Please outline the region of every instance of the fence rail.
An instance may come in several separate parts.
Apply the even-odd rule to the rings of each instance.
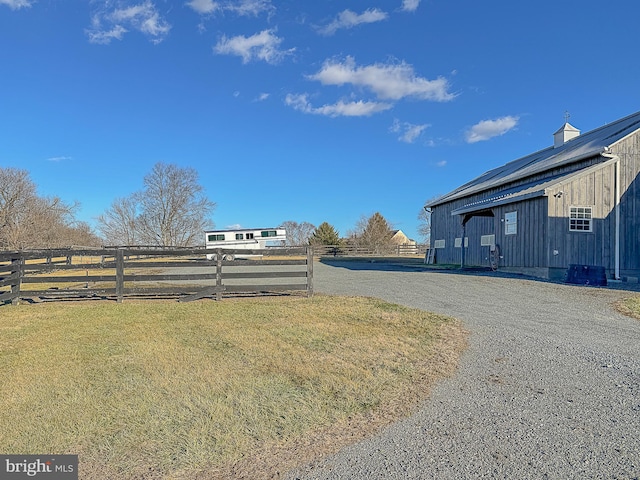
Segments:
[[[17,303],[22,299],[60,299],[80,297],[112,298],[120,302],[126,297],[147,296],[177,296],[181,302],[207,297],[213,297],[218,300],[227,295],[243,293],[302,292],[309,296],[313,295],[313,254],[310,247],[288,248],[270,248],[258,250],[185,248],[173,249],[147,249],[122,247],[97,249],[67,249],[0,252],[0,304]],[[251,255],[252,259],[228,261],[229,255]],[[213,256],[214,260],[208,260],[206,255]]]
[[[318,256],[374,256],[378,255],[413,256],[424,256],[428,248],[428,245],[403,244],[401,245],[384,246],[376,248],[353,245],[313,245],[314,254]]]

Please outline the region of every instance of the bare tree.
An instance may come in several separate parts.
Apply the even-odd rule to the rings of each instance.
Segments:
[[[299,223],[294,221],[286,221],[281,224],[281,227],[285,229],[287,233],[286,246],[301,246],[309,244],[309,240],[316,228],[315,226],[308,222]]]
[[[33,201],[36,197],[36,185],[30,180],[28,171],[14,168],[0,168],[0,246],[9,249],[19,249],[24,241],[26,224],[29,214],[33,208]]]
[[[205,198],[202,186],[198,182],[198,174],[193,168],[181,168],[172,164],[157,163],[152,170],[144,179],[144,190],[136,196],[142,213],[138,217],[138,223],[140,239],[143,243],[162,246],[188,246],[202,243],[203,232],[211,223],[209,218],[216,204]]]
[[[431,211],[427,206],[421,208],[419,212],[417,217],[419,222],[418,227],[418,233],[422,242],[426,244],[430,244],[431,220]]]
[[[74,214],[79,204],[67,204],[58,197],[42,197],[38,196],[35,183],[31,180],[27,171],[21,169],[0,167],[0,248],[11,250],[33,248],[51,248],[72,245],[71,238],[80,239],[80,232],[89,233],[91,229],[85,224],[81,226],[75,221]],[[92,246],[99,240],[91,231],[91,235],[82,237],[86,246]]]
[[[102,239],[96,235],[88,223],[80,221],[78,222],[74,221],[72,225],[60,226],[57,230],[56,239],[57,243],[61,246],[90,247],[98,247],[103,244]]]
[[[138,244],[139,233],[138,222],[138,208],[135,194],[131,196],[117,199],[113,201],[109,210],[97,217],[98,227],[108,245],[134,245]]]
[[[431,223],[431,209],[426,206],[430,204],[442,195],[438,195],[428,199],[418,213],[417,217],[419,222],[418,227],[418,233],[423,243],[430,245]]]

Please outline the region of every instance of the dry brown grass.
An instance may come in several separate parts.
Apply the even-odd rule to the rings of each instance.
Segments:
[[[181,304],[173,302],[93,302],[28,305],[0,308],[0,428],[0,451],[11,453],[79,453],[82,478],[98,479],[169,478],[271,478],[284,470],[358,440],[412,410],[425,397],[432,382],[451,372],[464,345],[464,333],[456,320],[371,299],[318,296],[310,299],[286,298]]]
[[[616,305],[617,310],[626,315],[640,320],[640,296],[635,296],[620,301]]]

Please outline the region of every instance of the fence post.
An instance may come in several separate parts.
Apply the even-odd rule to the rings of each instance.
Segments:
[[[116,291],[117,303],[122,303],[123,299],[124,291],[124,251],[121,249],[117,249],[115,254],[116,272]]]
[[[17,278],[11,286],[11,305],[18,305],[19,303],[21,285],[21,281],[23,273],[23,269],[22,267],[24,259],[21,255],[11,260],[12,268],[11,274],[18,273]]]
[[[313,247],[308,245],[307,250],[307,297],[313,296]]]
[[[222,250],[218,247],[216,255],[216,286],[217,287],[215,294],[215,300],[218,301],[222,300],[222,255]]]

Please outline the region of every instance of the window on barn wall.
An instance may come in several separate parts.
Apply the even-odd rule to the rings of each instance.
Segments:
[[[435,240],[434,244],[434,248],[439,249],[445,248],[445,240],[443,239],[439,239],[441,240]]]
[[[482,235],[481,238],[481,246],[494,246],[495,244],[495,235]]]
[[[592,207],[575,207],[571,206],[570,209],[570,216],[569,229],[570,231],[587,232],[592,232]]]
[[[505,213],[504,224],[505,222],[505,235],[512,235],[517,233],[517,211]]]
[[[454,241],[454,248],[461,248],[462,243],[462,239],[461,237],[457,237]],[[465,237],[465,248],[468,248],[468,237]]]

